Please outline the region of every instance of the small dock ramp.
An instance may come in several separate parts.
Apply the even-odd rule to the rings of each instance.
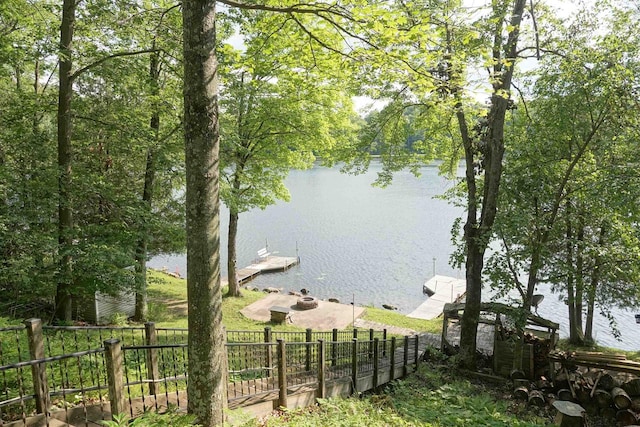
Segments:
[[[259,259],[256,259],[254,263],[246,267],[238,269],[236,272],[239,284],[243,285],[249,282],[262,273],[283,272],[300,263],[300,257],[285,257],[269,255]],[[223,280],[223,285],[229,284],[226,276]]]
[[[445,276],[436,275],[423,285],[424,293],[430,295],[428,299],[407,316],[409,317],[423,319],[432,319],[437,317],[441,314],[446,303],[452,303],[458,301],[466,293],[466,280]]]

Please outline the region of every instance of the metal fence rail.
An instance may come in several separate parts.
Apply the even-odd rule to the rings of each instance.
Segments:
[[[170,404],[185,408],[188,375],[187,334],[185,329],[158,328],[152,323],[132,328],[88,327],[46,327],[37,319],[29,319],[21,326],[0,329],[0,426],[16,421],[26,422],[38,416],[45,425],[51,417],[75,425],[108,419],[115,413],[127,413],[132,417],[149,410],[164,411]],[[315,392],[318,397],[323,397],[328,383],[345,379],[352,384],[352,391],[363,391],[356,386],[361,378],[373,376],[373,387],[378,386],[378,372],[391,372],[387,377],[393,380],[396,366],[403,366],[405,375],[408,366],[417,364],[418,338],[406,338],[396,344],[396,338],[386,339],[386,332],[366,330],[315,332],[310,329],[303,332],[275,332],[266,327],[263,331],[229,331],[227,335],[228,385],[227,390],[230,407],[244,406],[261,401],[275,400],[279,406],[287,406],[288,395],[305,392]]]

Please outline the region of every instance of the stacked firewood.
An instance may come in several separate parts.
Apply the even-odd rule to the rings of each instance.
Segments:
[[[533,357],[534,375],[538,378],[544,375],[544,373],[548,368],[548,359],[552,345],[552,339],[541,338],[531,333],[525,333],[525,343],[533,345]]]
[[[558,424],[564,426],[583,425],[582,410],[590,415],[616,420],[617,425],[628,426],[640,424],[640,363],[627,360],[625,356],[596,353],[573,353],[553,352],[549,358],[554,364],[553,380],[542,376],[533,382],[520,378],[516,371],[511,375],[514,382],[514,398],[527,399],[530,405],[541,406],[547,404],[553,405],[559,411]]]

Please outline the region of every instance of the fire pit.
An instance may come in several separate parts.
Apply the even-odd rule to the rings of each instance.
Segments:
[[[298,299],[296,305],[297,308],[303,310],[307,310],[312,309],[318,307],[318,301],[315,297],[305,296]]]

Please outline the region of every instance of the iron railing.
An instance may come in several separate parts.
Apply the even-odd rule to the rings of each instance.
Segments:
[[[152,322],[140,327],[75,327],[43,326],[39,319],[28,319],[23,326],[0,328],[0,426],[15,421],[26,422],[34,417],[42,418],[46,425],[51,417],[77,426],[111,418],[114,413],[128,413],[131,418],[150,410],[162,412],[172,405],[185,408],[188,376],[187,329],[156,328]],[[397,368],[406,374],[410,366],[418,366],[418,337],[407,337],[397,343],[395,337],[387,339],[386,331],[379,332],[371,330],[285,332],[273,331],[268,327],[261,331],[227,331],[228,393],[229,407],[247,406],[260,400],[273,400],[286,408],[288,395],[313,390],[321,398],[329,382],[346,380],[351,383],[351,392],[362,391],[357,384],[364,377],[373,376],[373,387],[378,385],[380,372],[392,372],[385,377],[393,380]]]

